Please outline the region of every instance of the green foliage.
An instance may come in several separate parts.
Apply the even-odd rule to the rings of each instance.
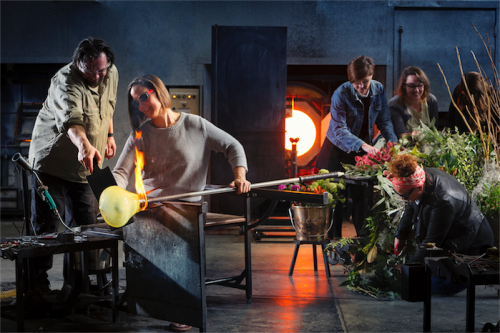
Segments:
[[[327,254],[328,251],[332,251],[337,247],[343,247],[346,245],[359,244],[359,242],[357,239],[349,238],[340,238],[338,240],[328,244],[323,251],[324,254]]]
[[[350,290],[361,292],[376,298],[385,297],[392,299],[397,296],[400,289],[400,273],[394,266],[405,262],[410,259],[418,245],[411,242],[407,244],[408,250],[402,257],[396,258],[393,253],[394,233],[405,206],[405,202],[395,195],[392,184],[384,175],[384,171],[388,169],[388,160],[383,163],[370,157],[358,161],[356,166],[345,164],[346,174],[350,176],[362,176],[377,177],[378,183],[375,187],[374,205],[371,216],[366,218],[364,228],[369,235],[358,240],[357,247],[349,247],[349,252],[353,260],[345,263],[345,269],[349,274],[345,282],[341,284]],[[432,123],[430,127],[422,124],[416,135],[402,138],[399,145],[394,146],[391,156],[400,153],[400,147],[406,147],[405,153],[409,153],[417,157],[423,168],[433,167],[441,169],[453,175],[462,183],[469,193],[476,192],[472,196],[478,206],[485,215],[500,216],[500,170],[495,153],[490,153],[491,167],[485,164],[485,155],[482,141],[474,135],[469,133],[457,134],[448,130],[438,131]],[[341,239],[337,243],[346,242]]]
[[[279,188],[280,190],[284,190],[306,192],[310,192],[320,194],[327,192],[329,200],[328,206],[334,209],[337,202],[345,203],[345,197],[338,192],[345,189],[345,182],[342,178],[338,183],[334,178],[328,178],[326,179],[322,179],[309,183],[302,184],[296,183],[284,185],[280,185]],[[313,203],[294,203],[298,205],[302,205],[306,207],[316,207],[320,205]],[[325,174],[330,172],[324,169],[320,169],[318,174]]]
[[[500,182],[489,186],[483,183],[485,191],[479,194],[477,200],[478,207],[484,215],[489,216],[500,216]]]

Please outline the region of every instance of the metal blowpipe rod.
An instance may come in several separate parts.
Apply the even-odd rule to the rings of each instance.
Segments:
[[[287,179],[277,180],[251,184],[251,188],[258,188],[279,185],[283,184],[298,183],[302,183],[322,179],[338,177],[341,177],[345,174],[342,172],[333,172],[331,173],[319,174],[306,176]],[[223,187],[225,188],[214,189],[195,192],[186,193],[182,194],[172,195],[162,197],[148,198],[148,203],[155,202],[159,202],[179,199],[198,196],[203,196],[208,195],[225,193],[234,191],[237,189],[234,187]]]

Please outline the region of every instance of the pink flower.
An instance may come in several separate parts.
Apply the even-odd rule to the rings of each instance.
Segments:
[[[362,158],[359,156],[355,156],[355,161],[357,162],[362,161]]]
[[[364,164],[369,164],[370,162],[370,161],[367,155],[364,155],[362,158]]]
[[[280,190],[284,190],[286,187],[286,185],[282,184],[280,185],[279,185],[278,189]]]
[[[291,191],[298,191],[300,190],[300,186],[298,185],[292,185],[291,187]]]
[[[384,161],[388,161],[391,160],[391,155],[389,154],[387,154],[382,157],[382,158]]]
[[[388,148],[392,148],[393,147],[393,143],[391,142],[387,142],[387,146]]]

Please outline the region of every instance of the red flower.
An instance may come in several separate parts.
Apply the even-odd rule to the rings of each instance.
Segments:
[[[387,154],[382,157],[382,158],[384,161],[388,161],[391,160],[392,156],[389,154]]]

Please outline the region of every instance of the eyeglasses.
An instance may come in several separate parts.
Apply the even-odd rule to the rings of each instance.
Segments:
[[[104,72],[108,70],[110,66],[109,65],[102,69],[98,70],[89,70],[85,68],[82,64],[79,64],[79,68],[84,74],[91,75],[99,74],[100,75],[104,74]]]
[[[412,84],[405,84],[406,87],[412,90],[413,90],[417,88],[418,88],[422,89],[424,86],[424,84],[416,84],[418,85]]]
[[[395,191],[395,193],[403,199],[405,200],[409,200],[408,199],[411,194],[416,188],[413,188],[405,194],[403,195]]]
[[[140,105],[139,101],[140,102],[144,103],[145,102],[149,99],[150,95],[154,90],[155,89],[150,89],[150,90],[140,95],[139,96],[137,100],[133,100],[132,103],[131,103],[134,108],[138,109]]]

